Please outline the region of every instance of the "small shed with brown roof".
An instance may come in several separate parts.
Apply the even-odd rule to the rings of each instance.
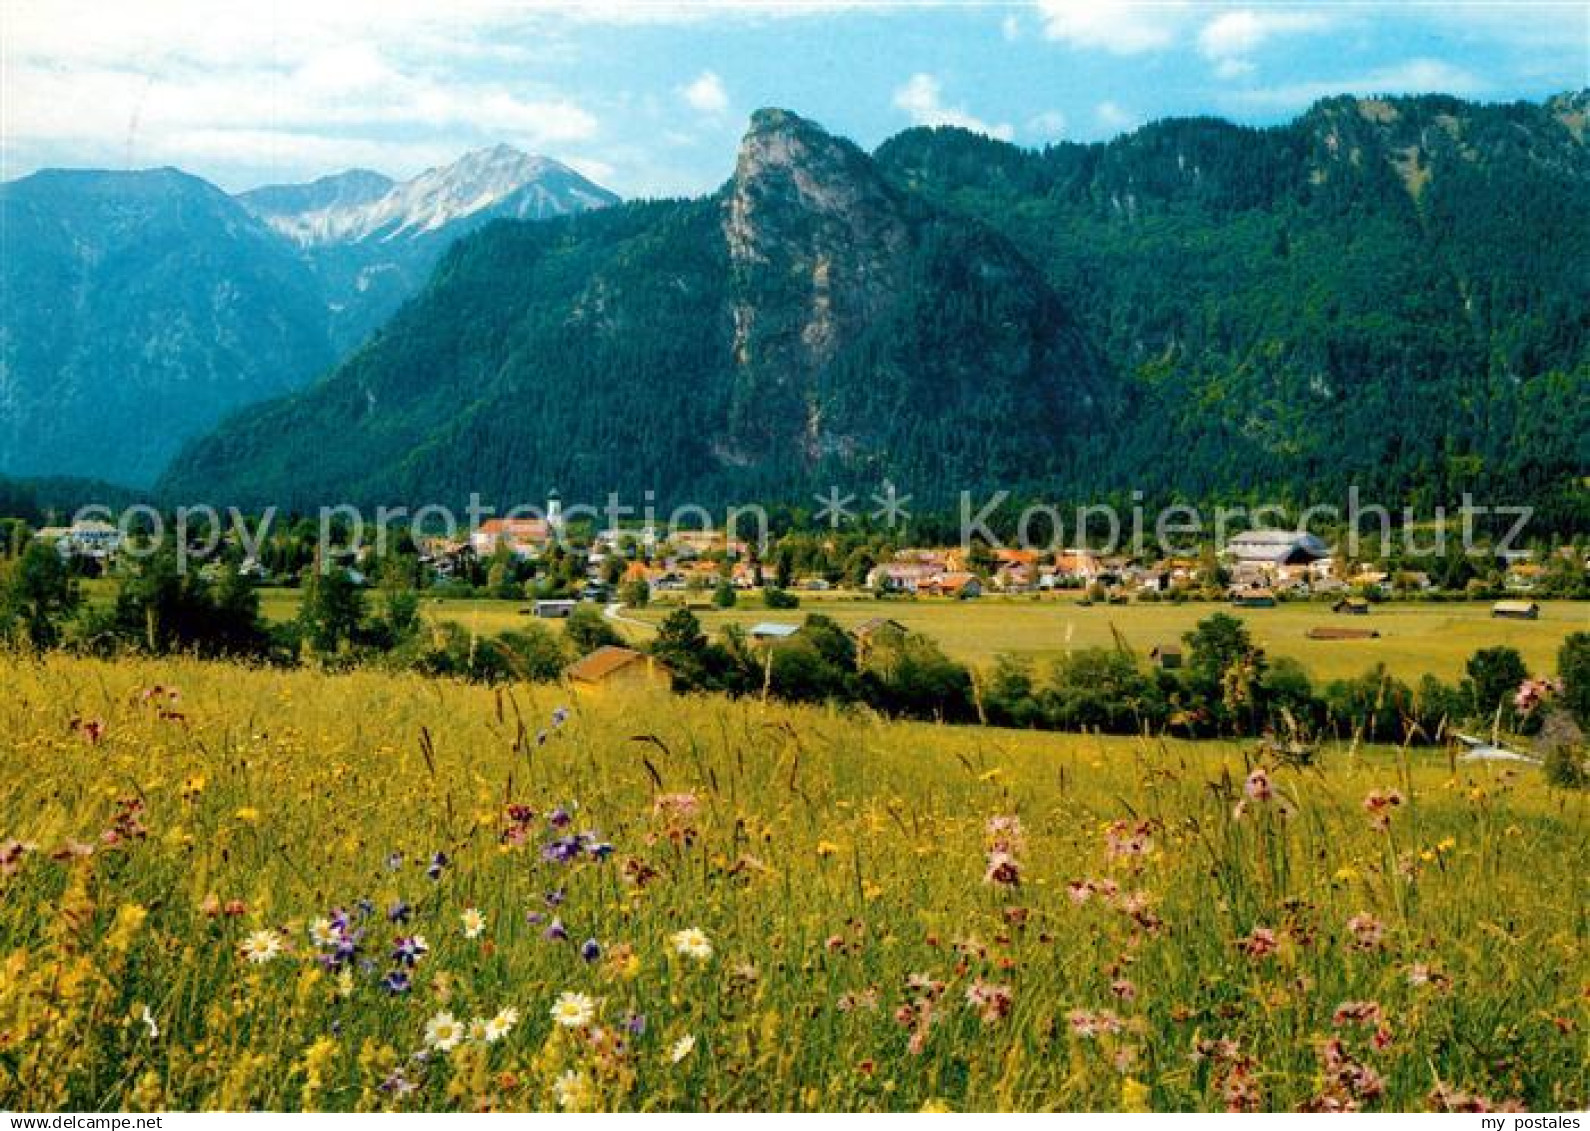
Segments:
[[[652,656],[626,647],[609,645],[602,647],[565,668],[565,674],[572,683],[581,688],[596,689],[615,687],[641,687],[670,688],[672,681],[671,672]]]

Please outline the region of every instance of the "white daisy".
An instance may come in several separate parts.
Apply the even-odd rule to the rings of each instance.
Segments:
[[[677,1064],[689,1056],[696,1046],[696,1038],[690,1034],[686,1034],[672,1044],[669,1051],[669,1059],[671,1063]]]
[[[595,1018],[595,1003],[589,996],[575,992],[564,992],[557,998],[550,1011],[551,1018],[560,1025],[571,1028],[583,1027]]]
[[[708,936],[698,928],[687,928],[671,934],[670,940],[675,950],[682,955],[701,961],[710,958],[713,952],[712,944]]]
[[[556,1079],[553,1086],[554,1096],[560,1108],[568,1110],[580,1110],[590,1106],[593,1098],[592,1090],[588,1079],[582,1074],[573,1070],[567,1070]]]
[[[478,938],[485,930],[486,926],[485,918],[478,909],[471,907],[465,909],[460,915],[464,937],[468,939]]]
[[[335,946],[339,940],[339,936],[327,918],[323,917],[314,920],[309,924],[308,932],[311,941],[316,947],[328,949]]]
[[[507,1036],[517,1024],[520,1018],[519,1010],[510,1006],[502,1009],[497,1015],[486,1022],[485,1034],[484,1038],[487,1043],[493,1043]]]
[[[271,961],[281,953],[282,945],[280,938],[274,931],[260,930],[252,933],[243,940],[240,949],[241,955],[252,964],[262,965]]]
[[[464,1038],[464,1027],[448,1012],[439,1012],[426,1023],[424,1036],[426,1044],[433,1049],[445,1052],[457,1047]]]

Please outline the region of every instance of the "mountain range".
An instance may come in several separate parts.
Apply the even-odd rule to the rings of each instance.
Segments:
[[[0,473],[33,476],[74,475],[148,486],[184,442],[214,426],[229,410],[293,390],[333,366],[421,286],[450,242],[495,217],[541,218],[614,203],[618,198],[555,161],[498,146],[402,183],[359,169],[303,185],[270,186],[235,196],[175,168],[130,172],[45,170],[0,187]]]
[[[1027,150],[953,127],[910,129],[869,153],[787,110],[757,112],[724,188],[702,199],[627,203],[534,224],[493,223],[452,245],[423,289],[326,377],[284,398],[246,408],[182,452],[160,484],[166,498],[250,504],[459,502],[475,490],[499,504],[537,499],[551,482],[579,499],[650,490],[669,501],[801,500],[833,483],[858,492],[889,482],[926,505],[997,487],[1050,498],[1142,491],[1147,497],[1316,499],[1353,484],[1379,499],[1425,507],[1471,492],[1583,516],[1590,461],[1590,201],[1589,92],[1490,106],[1443,96],[1326,99],[1289,124],[1259,130],[1208,118],[1163,120],[1111,141]]]

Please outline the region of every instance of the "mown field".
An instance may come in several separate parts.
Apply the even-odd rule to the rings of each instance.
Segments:
[[[936,639],[953,658],[982,665],[1004,652],[1046,661],[1083,647],[1112,647],[1116,630],[1141,656],[1162,643],[1176,643],[1201,620],[1220,610],[1244,620],[1256,642],[1272,655],[1296,658],[1320,681],[1357,676],[1378,662],[1404,680],[1414,682],[1427,672],[1448,680],[1461,676],[1466,661],[1477,649],[1505,644],[1518,649],[1532,669],[1548,672],[1565,635],[1590,629],[1590,603],[1544,602],[1539,621],[1511,621],[1490,617],[1490,603],[1389,602],[1375,606],[1368,617],[1337,616],[1324,603],[1286,603],[1272,609],[1236,609],[1226,604],[1192,602],[1078,606],[1073,598],[985,598],[968,601],[940,599],[889,601],[811,598],[803,593],[803,608],[792,613],[767,611],[751,600],[744,609],[697,611],[709,631],[728,621],[748,626],[766,620],[798,621],[804,612],[821,611],[848,625],[882,615]],[[1378,640],[1314,641],[1304,635],[1315,626],[1366,628],[1380,632]],[[668,605],[625,612],[631,618],[656,623],[668,612]]]
[[[1120,740],[886,723],[867,715],[665,696],[575,699],[556,686],[492,689],[363,670],[340,676],[179,661],[101,661],[0,659],[0,1107],[38,1110],[130,1108],[638,1108],[907,1109],[1582,1108],[1590,1103],[1586,797],[1549,791],[1536,770],[1450,764],[1445,754],[1330,748],[1310,768],[1262,764],[1251,746]]]
[[[747,627],[762,621],[798,622],[809,612],[821,612],[848,626],[882,615],[935,639],[955,659],[983,666],[1004,652],[1046,662],[1083,647],[1113,647],[1115,630],[1142,656],[1158,644],[1176,642],[1198,622],[1219,610],[1241,618],[1268,654],[1298,659],[1317,681],[1354,677],[1378,663],[1411,684],[1427,673],[1451,681],[1461,678],[1467,658],[1481,648],[1503,645],[1517,648],[1533,671],[1550,672],[1564,637],[1576,631],[1590,631],[1590,602],[1543,602],[1539,621],[1493,619],[1489,602],[1385,602],[1363,618],[1333,615],[1325,603],[1287,603],[1273,609],[1243,610],[1225,604],[1200,602],[1078,606],[1074,597],[988,597],[971,601],[932,599],[882,602],[857,594],[802,594],[802,608],[790,611],[766,610],[755,596],[742,597],[742,606],[727,611],[711,608],[708,595],[692,596],[691,605],[709,633],[730,622]],[[425,617],[455,622],[482,636],[521,628],[529,618],[530,602],[427,598],[421,609]],[[616,628],[635,642],[644,642],[681,597],[669,597],[643,609],[624,609]],[[288,620],[296,615],[300,596],[296,589],[263,589],[262,612],[269,620]],[[1315,626],[1366,628],[1380,632],[1378,640],[1314,641],[1304,635]],[[96,589],[94,599],[109,599]],[[544,621],[556,630],[561,622]]]

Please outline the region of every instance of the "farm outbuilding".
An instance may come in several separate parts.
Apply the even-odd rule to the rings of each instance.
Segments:
[[[1533,601],[1506,600],[1496,602],[1492,607],[1491,616],[1498,618],[1535,620],[1539,618],[1540,606]]]

